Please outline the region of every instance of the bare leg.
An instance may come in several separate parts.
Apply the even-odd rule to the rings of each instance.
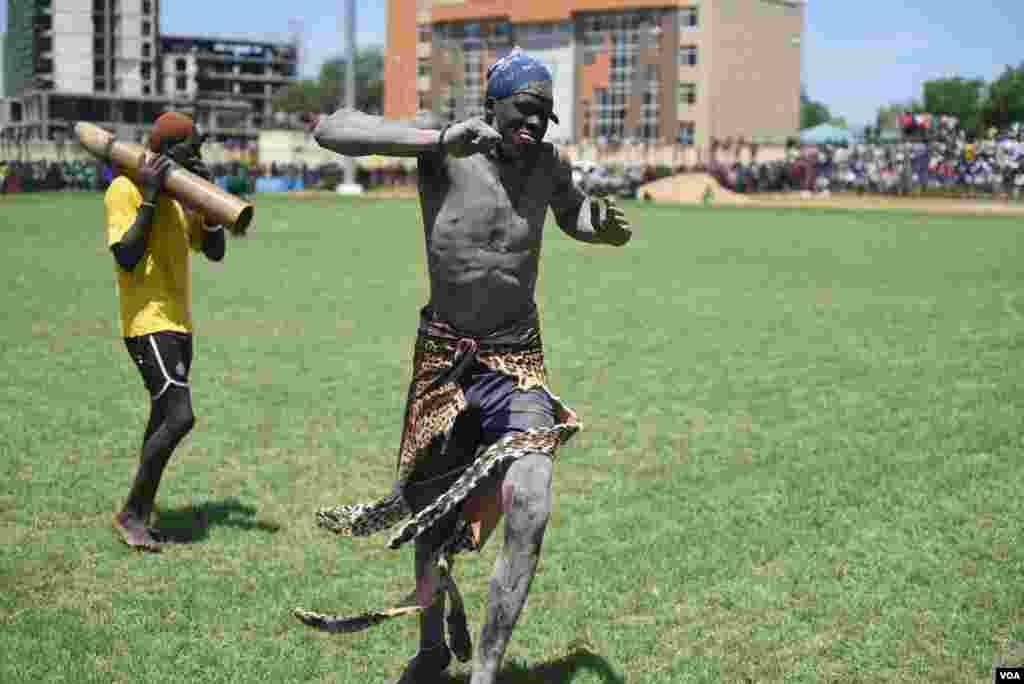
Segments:
[[[445,645],[443,621],[445,606],[445,593],[440,590],[440,579],[437,568],[437,546],[434,539],[427,535],[416,540],[415,567],[417,594],[419,604],[431,601],[430,606],[420,614],[420,651],[426,651]]]
[[[190,394],[188,388],[170,387],[157,401],[152,411],[163,419],[155,429],[152,420],[147,427],[148,438],[144,442],[141,460],[131,491],[122,511],[115,517],[114,524],[123,541],[132,547],[156,552],[161,548],[146,527],[146,522],[150,514],[164,469],[175,448],[193,427],[195,419],[192,411]]]
[[[497,561],[490,585],[485,625],[482,630],[471,684],[494,684],[510,638],[525,603],[538,565],[543,538],[551,508],[551,492],[552,462],[549,456],[539,453],[531,453],[514,462],[509,468],[502,483],[502,495],[505,518],[505,537],[503,550]]]
[[[408,663],[401,676],[394,684],[435,684],[440,674],[450,665],[451,655],[445,640],[443,620],[445,605],[445,597],[437,564],[441,535],[447,526],[439,524],[438,529],[416,539],[415,567],[416,579],[416,602],[422,606],[427,606],[420,614],[420,640],[418,652]]]

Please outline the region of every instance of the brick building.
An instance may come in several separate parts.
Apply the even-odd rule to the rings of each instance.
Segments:
[[[798,133],[802,40],[806,8],[805,0],[519,0],[514,3],[495,0],[389,0],[385,76],[385,116],[405,118],[427,108],[448,119],[477,115],[483,112],[484,72],[489,65],[517,45],[545,62],[552,71],[555,84],[555,107],[562,124],[550,128],[549,139],[558,142],[638,142],[692,145],[707,149],[712,138],[778,141]]]

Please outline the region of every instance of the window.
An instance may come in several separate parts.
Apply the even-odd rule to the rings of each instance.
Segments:
[[[422,24],[418,26],[418,42],[423,43],[431,43],[431,28],[429,24]]]
[[[692,105],[696,103],[696,84],[692,83],[679,83],[679,103],[683,105]]]
[[[143,21],[141,25],[142,33],[143,36],[147,36],[150,35],[151,29],[151,23],[148,21]]]
[[[688,7],[680,10],[680,27],[683,31],[696,29],[698,26],[698,9],[695,7]]]
[[[142,43],[142,56],[146,58],[151,57],[151,44],[147,43]]]
[[[693,145],[695,136],[695,126],[693,122],[681,122],[679,125],[679,134],[678,143],[685,145]]]
[[[688,45],[680,47],[680,64],[686,66],[697,66],[697,47],[694,45]]]
[[[176,65],[176,69],[178,72],[182,72],[186,71],[186,60],[183,58],[178,58],[175,63]]]
[[[149,80],[150,74],[151,65],[147,62],[140,65],[140,70],[141,76],[143,80]]]
[[[417,60],[417,72],[418,76],[423,77],[429,77],[431,74],[431,62],[429,58],[421,58]]]
[[[178,76],[176,79],[176,86],[177,90],[182,91],[187,90],[187,77],[183,76]]]
[[[143,95],[150,95],[151,93],[151,87],[148,85],[143,85],[142,90]]]
[[[152,10],[151,4],[151,0],[143,0],[141,5],[142,9],[141,10],[143,14],[147,15],[151,14]]]

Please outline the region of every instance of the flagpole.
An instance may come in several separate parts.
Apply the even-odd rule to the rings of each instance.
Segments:
[[[356,91],[355,66],[356,50],[355,46],[356,34],[356,5],[355,0],[347,0],[347,22],[346,30],[347,64],[345,72],[345,79],[346,107],[353,110],[356,105]],[[349,157],[346,167],[346,174],[345,183],[351,186],[356,183],[356,167],[354,157]]]
[[[345,107],[349,109],[356,109],[356,83],[355,72],[356,50],[356,0],[345,0],[345,33],[346,55],[343,81],[339,84],[345,94]],[[343,185],[338,189],[346,194],[360,194],[363,188],[357,184],[356,162],[354,157],[346,157]]]

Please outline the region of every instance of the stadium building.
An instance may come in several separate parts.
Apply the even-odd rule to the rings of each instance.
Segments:
[[[190,112],[210,131],[212,141],[254,141],[260,127],[271,125],[270,97],[298,76],[298,45],[296,40],[261,40],[244,37],[161,36],[159,25],[160,0],[7,0],[7,30],[4,50],[5,140],[53,141],[65,133],[67,122],[82,120],[99,124],[125,137],[141,140],[145,131],[160,113],[171,108]]]
[[[626,142],[695,145],[706,149],[713,138],[779,141],[798,134],[802,43],[806,8],[805,0],[521,0],[507,3],[490,0],[389,0],[385,76],[385,116],[406,118],[425,108],[448,120],[482,114],[485,69],[516,45],[543,60],[551,69],[555,84],[555,109],[562,123],[551,127],[548,138],[557,142]]]

